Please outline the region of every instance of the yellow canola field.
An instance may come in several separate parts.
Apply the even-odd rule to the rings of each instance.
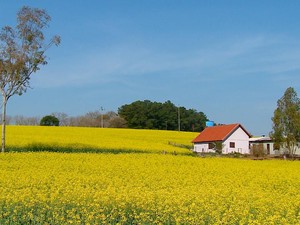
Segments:
[[[121,150],[149,152],[172,152],[188,154],[190,150],[171,145],[170,143],[182,145],[192,146],[191,142],[197,135],[197,133],[191,132],[166,131],[156,130],[114,129],[116,128],[94,128],[72,127],[57,127],[35,126],[7,126],[7,147],[26,147],[34,145],[40,146],[38,145],[57,146],[71,148],[87,149],[91,148],[96,149]]]
[[[12,153],[0,154],[0,224],[300,224],[300,163],[296,161],[257,161],[236,159],[214,158],[201,158],[181,155],[143,154],[114,154],[76,153],[72,154],[44,152],[40,153]]]

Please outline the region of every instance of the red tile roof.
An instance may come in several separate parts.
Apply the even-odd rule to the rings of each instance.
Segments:
[[[192,142],[195,143],[207,142],[218,141],[223,141],[229,136],[237,129],[240,127],[247,133],[250,138],[251,135],[241,126],[242,125],[237,123],[237,124],[222,125],[210,127],[205,128]]]

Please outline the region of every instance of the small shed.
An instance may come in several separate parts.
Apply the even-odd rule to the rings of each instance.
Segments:
[[[250,147],[251,148],[252,146],[261,144],[262,145],[264,149],[266,154],[271,155],[275,154],[279,154],[279,150],[275,150],[274,147],[274,143],[271,137],[261,136],[259,137],[253,137],[249,139]]]
[[[283,154],[288,151],[287,150],[287,149],[281,146],[280,149],[275,149],[274,145],[274,141],[271,137],[265,136],[261,136],[259,137],[254,137],[250,138],[249,143],[250,143],[250,147],[261,144],[261,146],[262,144],[266,154],[271,155],[276,155]],[[295,145],[295,153],[296,155],[300,155],[300,143],[298,143],[296,147]]]

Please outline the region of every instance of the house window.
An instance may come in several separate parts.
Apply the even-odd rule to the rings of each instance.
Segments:
[[[214,143],[208,143],[208,148],[210,149],[214,149],[215,146]]]
[[[230,148],[235,148],[235,142],[230,142]]]

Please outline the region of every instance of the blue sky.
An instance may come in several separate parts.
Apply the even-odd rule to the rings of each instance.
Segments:
[[[82,1],[36,0],[28,1],[13,0],[0,2],[0,25],[15,25],[16,12],[24,5],[46,9],[53,19],[46,33],[60,35],[63,41],[58,48],[52,47],[48,52],[49,64],[32,76],[31,83],[32,88],[22,96],[13,96],[8,103],[8,115],[42,116],[55,112],[63,112],[72,117],[103,108],[107,111],[116,111],[122,105],[138,100],[148,100],[162,102],[169,100],[178,105],[204,112],[208,118],[218,123],[240,123],[251,133],[255,135],[268,134],[272,128],[271,118],[276,107],[277,101],[288,87],[293,86],[300,96],[300,1],[230,1],[134,0],[107,1],[95,0]]]

